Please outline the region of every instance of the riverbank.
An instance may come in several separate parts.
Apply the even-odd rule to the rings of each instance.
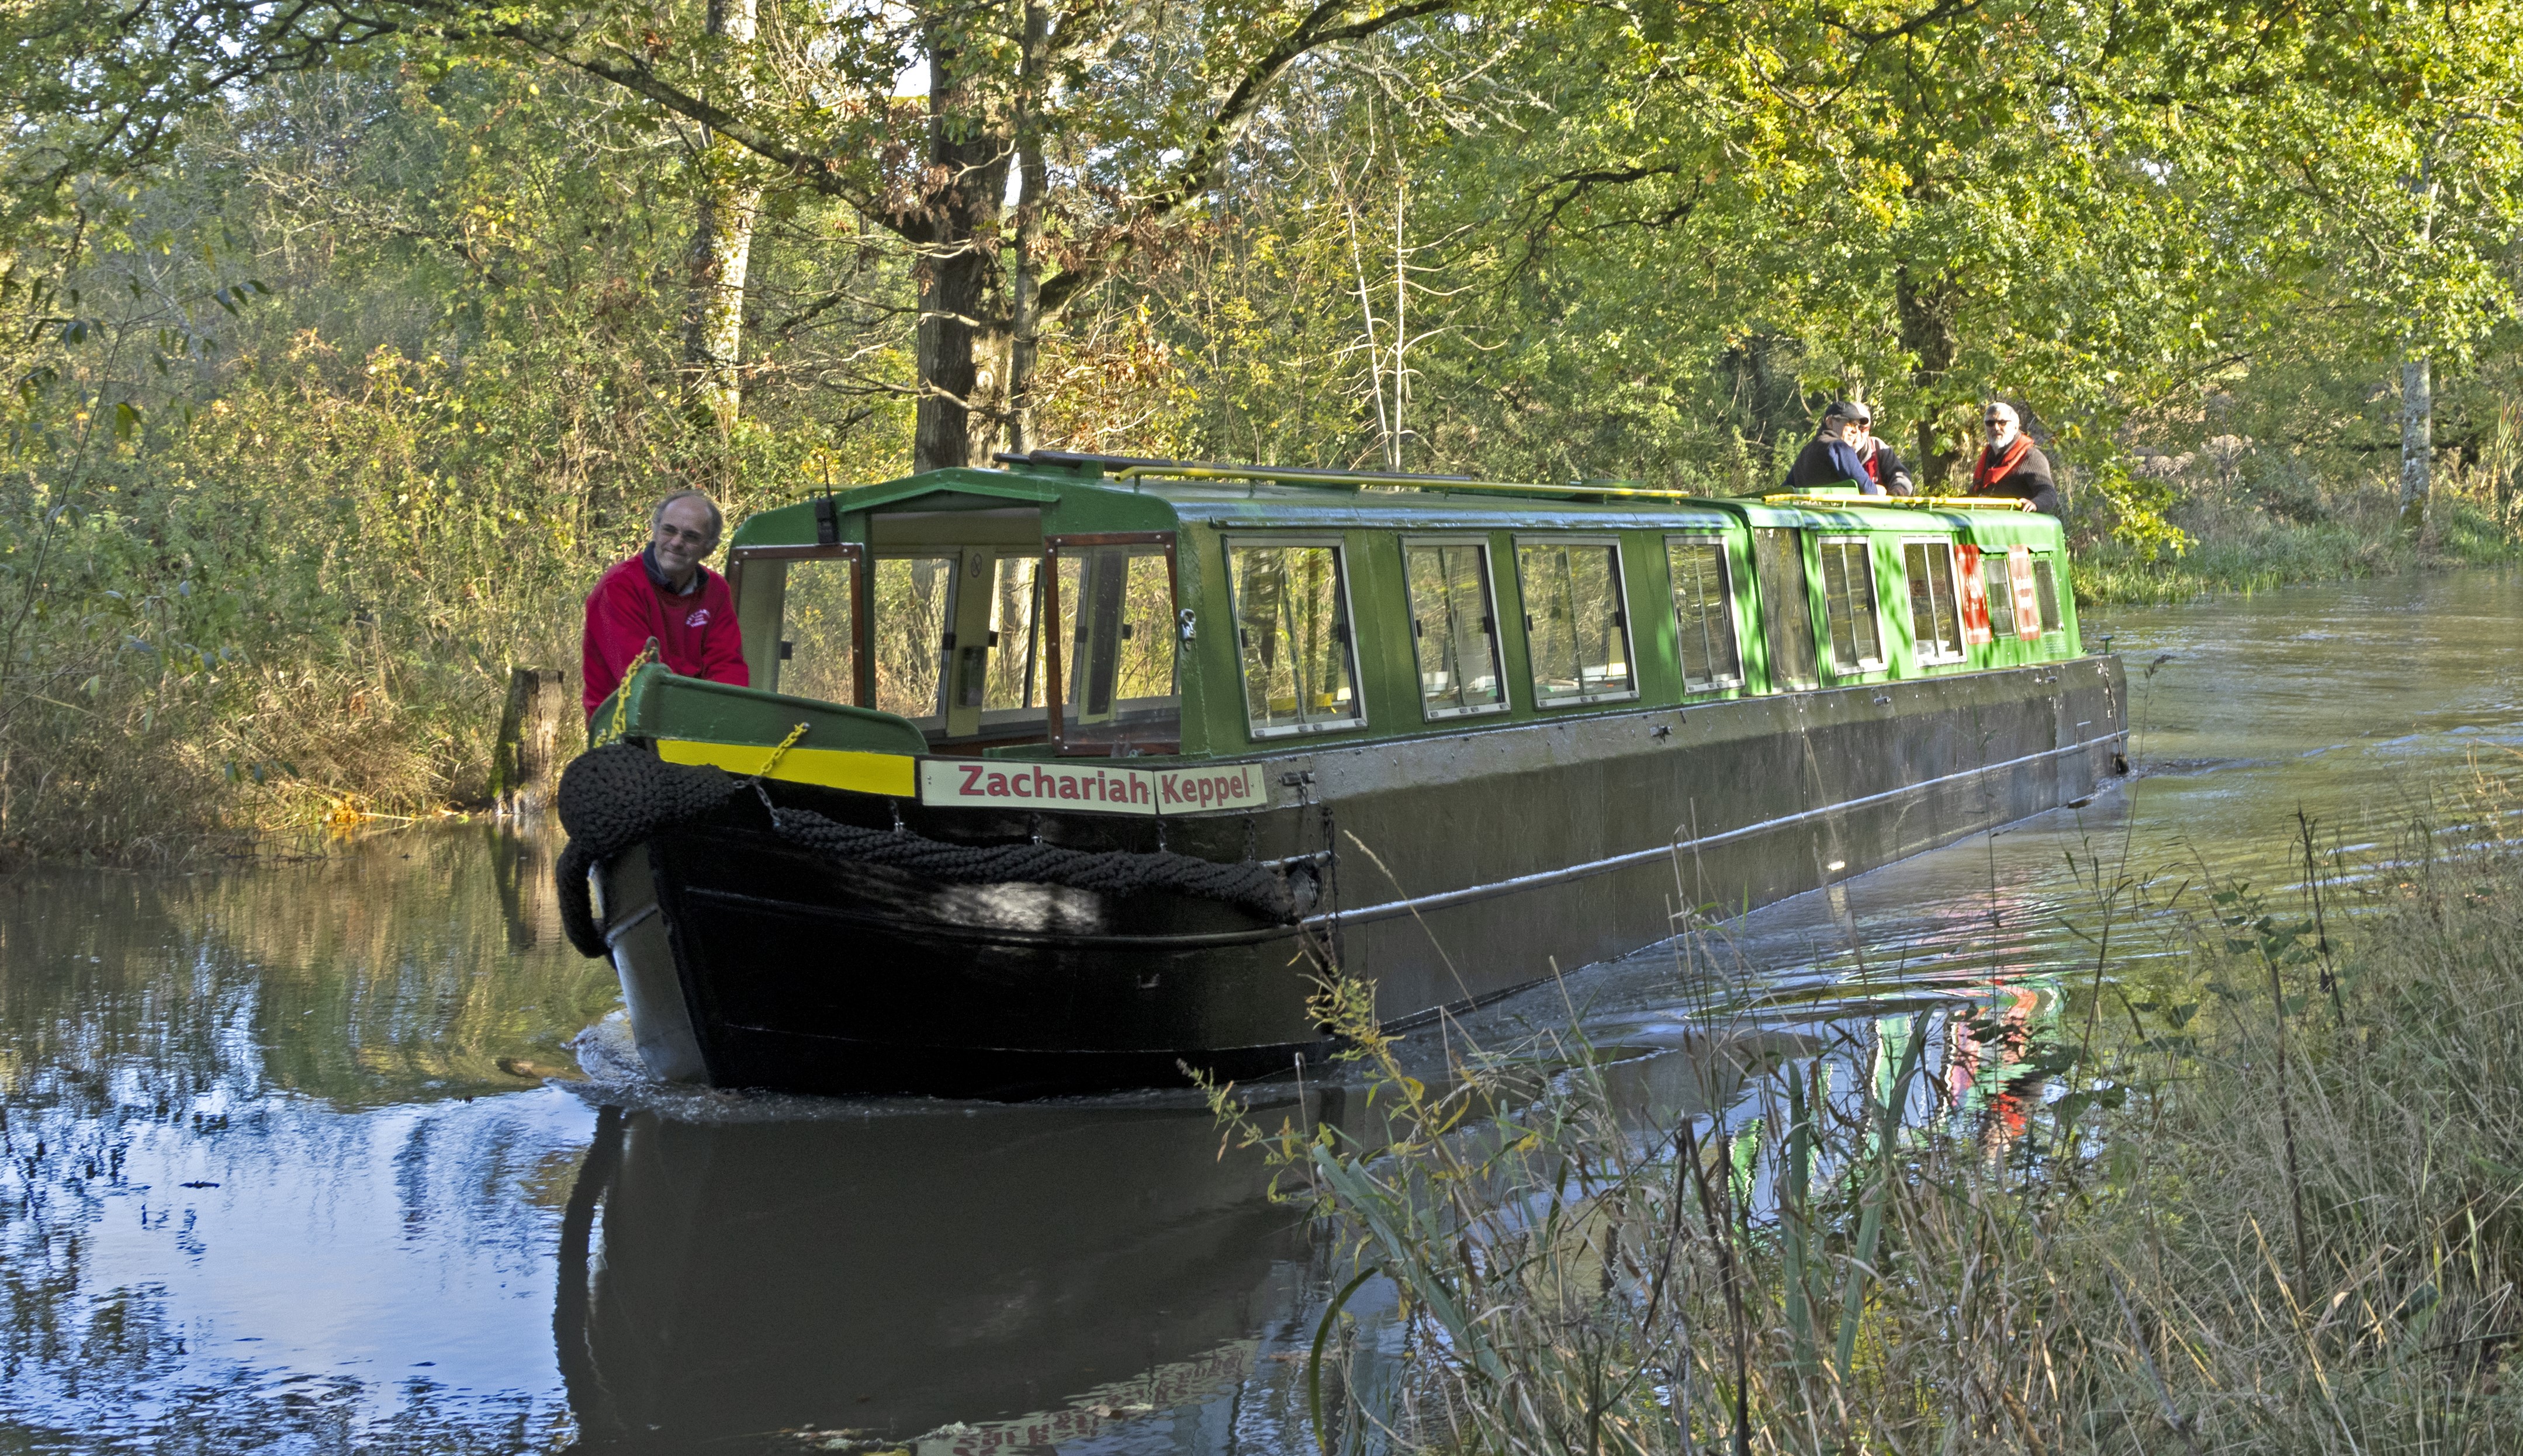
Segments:
[[[1421,1449],[1612,1451],[2456,1451],[2501,1449],[2523,1407],[2501,1373],[2523,1310],[2523,859],[2448,822],[2502,821],[2518,807],[2511,785],[2473,781],[2458,804],[2411,815],[2394,840],[2347,850],[2315,826],[2296,853],[2319,892],[2227,882],[2208,868],[2162,904],[2108,863],[2083,867],[2080,921],[2096,960],[2042,1010],[2023,986],[1962,1013],[1886,1014],[1857,1038],[1724,1025],[1692,1050],[1699,1117],[1642,1123],[1631,1075],[1589,1062],[1574,1032],[1548,1050],[1579,1065],[1543,1086],[1529,1053],[1466,1061],[1447,1085],[1405,1074],[1392,1043],[1365,1036],[1373,1104],[1393,1109],[1373,1157],[1335,1138],[1266,1140],[1370,1268],[1401,1287],[1407,1316],[1399,1410],[1376,1411]],[[1367,1413],[1341,1407],[1351,1333],[1337,1318],[1323,1325],[1327,1434],[1359,1428]],[[1683,954],[1703,974],[1726,955],[1714,940]]]
[[[2399,530],[2397,499],[2386,491],[2370,491],[2325,504],[2240,496],[2225,501],[2186,500],[2175,521],[2190,540],[2178,555],[2160,551],[2151,557],[2108,537],[2078,544],[2074,580],[2079,603],[2124,605],[2174,603],[2215,593],[2251,593],[2283,587],[2466,567],[2503,567],[2523,559],[2523,520],[2489,495],[2446,491],[2434,500],[2430,528],[2415,541]]]

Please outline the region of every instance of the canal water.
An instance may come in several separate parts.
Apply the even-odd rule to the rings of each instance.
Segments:
[[[1303,1361],[1330,1261],[1189,1098],[1163,1093],[1023,1107],[669,1094],[600,1080],[618,1044],[611,974],[561,942],[548,885],[556,838],[477,825],[388,834],[302,861],[181,874],[31,871],[0,884],[0,1452],[172,1449],[195,1452],[907,1449],[924,1456],[1050,1451],[1235,1456],[1309,1450]],[[2087,616],[2087,634],[2127,656],[2138,774],[2082,806],[1846,881],[1620,963],[1576,972],[1474,1017],[1470,1034],[1500,1039],[1578,1013],[1595,1043],[1624,1052],[1648,1085],[1718,1019],[1814,1032],[1915,1004],[2023,1010],[2093,967],[2093,929],[2207,871],[2287,895],[2302,880],[2299,809],[2326,846],[2381,846],[2413,818],[2444,818],[2467,774],[2509,772],[2523,743],[2523,577],[2468,573]],[[2129,916],[2125,954],[2162,954]]]

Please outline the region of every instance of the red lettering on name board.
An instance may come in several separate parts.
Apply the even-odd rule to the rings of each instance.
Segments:
[[[1006,775],[1000,773],[990,773],[985,782],[985,791],[987,795],[995,797],[1008,797],[1011,791]]]
[[[1160,780],[1162,800],[1166,803],[1176,803],[1183,802],[1184,798],[1178,777],[1167,775]]]
[[[976,790],[985,766],[974,764],[961,765],[965,775],[958,793],[971,793]]]

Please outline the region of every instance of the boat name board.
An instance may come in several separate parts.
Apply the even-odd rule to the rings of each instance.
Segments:
[[[1197,769],[1147,770],[1117,767],[923,758],[919,782],[921,803],[934,807],[1008,807],[1019,804],[1070,812],[1161,816],[1266,807],[1268,797],[1261,766],[1248,764]]]

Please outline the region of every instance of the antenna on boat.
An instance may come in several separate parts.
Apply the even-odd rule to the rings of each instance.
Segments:
[[[829,453],[825,453],[821,460],[824,479],[824,494],[814,502],[815,509],[817,543],[822,546],[830,546],[838,543],[838,529],[836,503],[833,492],[832,469]]]

